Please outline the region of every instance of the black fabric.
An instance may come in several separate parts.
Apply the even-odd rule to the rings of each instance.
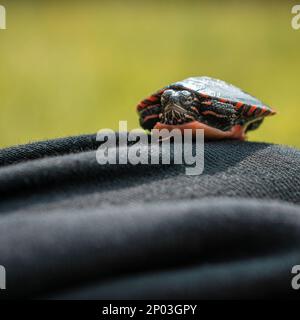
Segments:
[[[198,176],[186,176],[184,165],[99,165],[96,160],[97,143],[94,135],[81,136],[42,142],[0,150],[0,265],[5,265],[7,272],[7,291],[0,291],[0,298],[24,297],[29,298],[196,298],[247,298],[298,297],[298,292],[291,287],[291,267],[300,263],[300,174],[300,150],[271,144],[232,141],[212,142],[205,143],[205,172]]]

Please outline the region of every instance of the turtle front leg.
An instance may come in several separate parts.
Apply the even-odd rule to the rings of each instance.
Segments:
[[[237,112],[233,105],[229,103],[217,101],[218,100],[207,100],[200,103],[206,107],[202,112],[202,114],[207,115],[205,114],[210,114],[220,118],[225,118],[235,120],[237,117]]]
[[[201,103],[201,116],[204,122],[209,124],[209,123],[223,131],[227,131],[235,125],[237,124],[238,113],[232,104],[225,102],[219,101],[215,99],[207,99]]]

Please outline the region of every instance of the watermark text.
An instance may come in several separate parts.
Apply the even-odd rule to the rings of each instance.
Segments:
[[[300,4],[298,5],[294,5],[292,8],[291,14],[292,13],[294,15],[291,21],[291,25],[294,30],[299,30],[300,28]]]
[[[5,290],[6,288],[6,271],[4,266],[0,265],[0,290]]]
[[[294,265],[292,268],[291,273],[294,274],[293,279],[292,277],[291,285],[294,290],[299,290],[300,288],[300,265]]]
[[[151,135],[140,129],[135,129],[127,132],[127,121],[119,121],[119,134],[111,129],[102,129],[97,134],[97,141],[101,143],[96,153],[97,162],[101,165],[110,164],[110,165],[125,164],[129,163],[133,165],[142,164],[158,165],[181,164],[185,164],[185,173],[188,175],[200,175],[204,169],[204,129],[198,129],[194,131],[191,129],[184,129],[184,133],[182,130],[175,128],[171,131],[166,129],[152,129]]]
[[[0,29],[6,29],[6,10],[4,6],[2,5],[0,5]]]

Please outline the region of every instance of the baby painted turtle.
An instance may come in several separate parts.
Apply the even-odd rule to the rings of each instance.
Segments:
[[[140,119],[140,123],[143,128],[149,130],[154,128],[171,130],[175,128],[186,129],[204,129],[205,139],[223,139],[227,138],[245,140],[245,133],[249,130],[253,130],[259,127],[265,117],[276,113],[272,108],[262,103],[261,101],[238,88],[221,80],[215,79],[208,77],[192,77],[172,84],[163,88],[142,101],[138,104],[137,109]]]

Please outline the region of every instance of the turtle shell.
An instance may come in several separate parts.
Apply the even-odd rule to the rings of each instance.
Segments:
[[[159,115],[161,111],[160,101],[160,97],[163,92],[168,89],[184,89],[192,91],[198,96],[200,101],[204,99],[207,100],[216,100],[220,102],[231,104],[238,112],[240,116],[239,120],[241,124],[244,124],[255,121],[256,119],[261,121],[265,116],[272,115],[276,113],[271,107],[237,87],[224,81],[207,77],[191,77],[172,84],[163,88],[140,102],[137,107],[137,110],[140,116],[140,122],[142,127],[146,129],[152,129],[159,120]]]

